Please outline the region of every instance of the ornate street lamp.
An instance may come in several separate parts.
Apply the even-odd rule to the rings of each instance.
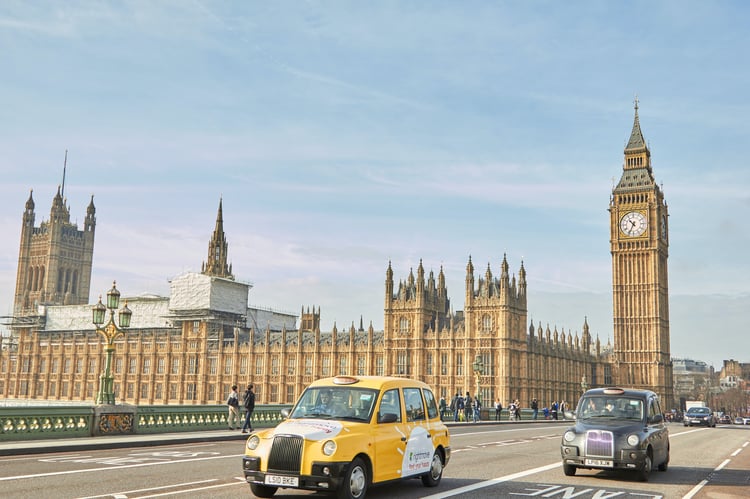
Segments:
[[[127,306],[127,300],[118,314],[119,327],[115,322],[115,312],[119,307],[120,293],[116,288],[117,283],[113,282],[113,288],[107,292],[107,306],[103,304],[100,296],[99,301],[93,308],[93,322],[96,327],[96,332],[104,338],[106,342],[105,348],[106,356],[105,368],[100,377],[100,384],[96,400],[96,404],[115,404],[114,386],[114,379],[111,373],[111,365],[115,347],[114,342],[116,338],[125,334],[125,330],[130,326],[132,312]],[[105,317],[108,309],[111,314],[105,325]]]
[[[483,361],[481,355],[477,354],[475,360],[472,365],[476,383],[475,396],[481,400],[481,398],[479,398],[481,377],[484,370],[484,366]]]
[[[581,381],[581,385],[582,393],[585,393],[588,389],[588,383],[587,383],[585,375],[583,375]]]

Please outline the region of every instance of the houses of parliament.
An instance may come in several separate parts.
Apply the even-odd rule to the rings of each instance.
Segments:
[[[667,408],[674,407],[670,345],[667,261],[669,236],[667,204],[653,174],[650,151],[641,130],[636,100],[633,127],[624,151],[623,170],[609,200],[613,306],[613,343],[605,345],[593,337],[584,317],[580,334],[535,323],[528,320],[526,270],[522,261],[513,272],[505,255],[494,272],[491,265],[476,270],[470,257],[465,267],[464,310],[453,312],[443,271],[426,273],[422,262],[396,281],[390,261],[385,268],[383,330],[359,326],[320,331],[321,307],[302,306],[299,316],[247,306],[250,285],[236,280],[229,262],[221,200],[201,273],[185,273],[170,280],[170,297],[150,296],[127,297],[133,323],[116,342],[112,366],[116,399],[129,404],[223,404],[232,384],[254,383],[259,403],[291,403],[314,379],[341,374],[406,376],[422,379],[448,400],[456,392],[476,391],[485,402],[519,400],[526,407],[534,397],[543,405],[562,400],[574,405],[584,388],[611,385],[645,388],[658,392]],[[105,343],[91,322],[90,285],[96,221],[93,197],[87,208],[83,229],[72,223],[62,188],[57,190],[48,219],[37,226],[33,190],[23,212],[13,316],[8,319],[11,336],[0,339],[0,394],[2,398],[94,402],[103,365]]]

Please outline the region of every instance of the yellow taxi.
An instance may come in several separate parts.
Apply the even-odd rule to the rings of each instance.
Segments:
[[[363,499],[370,485],[400,479],[419,478],[426,487],[438,486],[450,457],[450,437],[448,429],[441,420],[435,395],[426,383],[405,378],[370,376],[340,376],[317,380],[307,387],[291,410],[281,411],[286,419],[274,428],[254,432],[248,438],[243,459],[243,473],[256,497],[272,497],[279,488],[292,488],[336,493],[338,498]]]

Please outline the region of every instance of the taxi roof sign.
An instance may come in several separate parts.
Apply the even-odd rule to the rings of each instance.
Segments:
[[[351,376],[337,376],[333,378],[333,383],[339,385],[345,385],[354,384],[360,381],[358,378]]]

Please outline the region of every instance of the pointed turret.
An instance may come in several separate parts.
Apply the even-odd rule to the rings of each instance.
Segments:
[[[35,204],[33,198],[33,188],[30,192],[30,195],[25,205],[25,211],[23,215],[23,227],[29,227],[33,228],[34,223],[35,219],[35,212],[34,214]]]
[[[394,296],[394,289],[393,272],[391,262],[389,259],[388,266],[386,271],[385,290],[385,310],[389,309],[392,303]]]
[[[84,232],[94,232],[96,224],[96,219],[95,215],[96,211],[94,203],[94,196],[92,193],[89,205],[88,205],[86,212],[86,216],[84,226]]]
[[[474,268],[471,257],[469,254],[469,259],[466,268],[466,275],[465,298],[465,306],[468,308],[473,301],[474,297]]]
[[[638,112],[638,100],[636,96],[634,103],[635,114],[634,115],[634,122],[630,137],[625,149],[625,152],[637,152],[648,151],[648,147],[641,130]]]
[[[625,148],[624,153],[623,173],[617,185],[613,191],[615,194],[620,193],[637,191],[655,187],[655,181],[652,170],[651,161],[651,154],[643,136],[640,125],[638,111],[638,100],[636,97],[634,106],[635,110],[634,123],[628,143]]]
[[[223,200],[220,198],[215,227],[210,242],[209,240],[208,258],[202,267],[202,273],[208,275],[235,280],[231,272],[231,266],[227,265],[228,255],[228,246],[223,227]]]
[[[50,213],[50,221],[52,224],[63,223],[69,223],[69,213],[65,205],[61,192],[61,186],[58,186],[57,192],[53,200],[53,201]]]

